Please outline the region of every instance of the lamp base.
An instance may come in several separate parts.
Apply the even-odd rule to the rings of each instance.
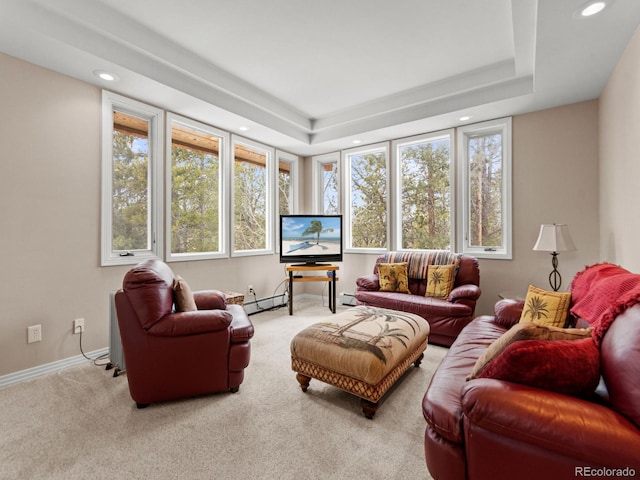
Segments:
[[[552,263],[553,269],[549,276],[549,282],[551,287],[554,291],[558,291],[562,283],[562,279],[560,274],[557,269],[558,265],[557,252],[552,252]]]

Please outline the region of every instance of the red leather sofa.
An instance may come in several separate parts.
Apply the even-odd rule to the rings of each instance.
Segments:
[[[640,304],[628,309],[616,319],[604,337],[600,349],[600,366],[602,379],[595,393],[587,398],[580,398],[521,384],[490,378],[466,379],[483,351],[520,319],[524,302],[504,299],[496,304],[494,316],[481,316],[473,320],[460,334],[437,369],[424,396],[422,407],[427,424],[425,435],[425,456],[428,469],[435,480],[495,480],[508,479],[533,480],[546,479],[635,477],[640,475]]]
[[[244,378],[244,369],[248,366],[250,358],[250,341],[254,332],[252,324],[242,305],[227,305],[225,296],[217,290],[199,291],[192,293],[198,311],[175,312],[174,273],[166,264],[157,260],[147,260],[137,265],[125,275],[122,289],[116,292],[115,301],[130,393],[140,409],[152,403],[208,393],[226,391],[236,392]]]
[[[427,282],[426,278],[413,278],[409,275],[408,286],[411,293],[380,291],[380,287],[377,264],[388,261],[389,255],[398,252],[390,252],[385,255],[380,255],[376,260],[372,274],[359,277],[356,281],[356,290],[354,296],[358,305],[366,305],[413,313],[423,317],[430,325],[429,343],[450,346],[464,327],[473,319],[476,303],[481,293],[479,286],[480,276],[478,263],[476,258],[470,256],[458,255],[458,267],[454,285],[447,299],[443,299],[425,296]],[[413,254],[406,253],[405,258],[410,262]],[[416,251],[413,255],[421,255]]]

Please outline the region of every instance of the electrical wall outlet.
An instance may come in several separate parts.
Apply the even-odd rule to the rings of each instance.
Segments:
[[[255,294],[255,291],[253,285],[248,285],[247,290],[249,294]]]
[[[85,328],[84,322],[84,318],[78,318],[80,319],[75,319],[73,323],[73,334],[77,334],[84,333],[84,326]]]
[[[27,343],[31,343],[40,342],[42,339],[41,325],[36,325],[32,326],[27,327]]]

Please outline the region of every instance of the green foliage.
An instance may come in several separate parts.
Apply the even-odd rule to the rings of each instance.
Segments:
[[[386,155],[383,151],[359,155],[351,156],[351,189],[352,195],[351,218],[352,248],[386,248],[387,230],[387,180]]]
[[[438,141],[406,146],[401,149],[400,155],[402,182],[401,202],[402,208],[402,249],[448,249],[450,245],[451,230],[450,215],[450,166],[449,141]]]
[[[214,252],[219,250],[219,158],[211,154],[173,145],[172,151],[171,226],[171,253],[191,253]]]
[[[148,226],[149,222],[149,202],[148,179],[149,175],[148,144],[147,139],[114,131],[113,137],[112,190],[112,245],[114,250],[143,250],[149,248]]]

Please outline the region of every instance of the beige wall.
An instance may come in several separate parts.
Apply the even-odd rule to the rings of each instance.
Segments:
[[[549,288],[548,276],[552,268],[550,253],[532,251],[541,223],[567,223],[578,251],[559,253],[559,268],[563,281],[561,290],[567,290],[573,276],[586,265],[594,263],[599,260],[598,211],[598,101],[594,100],[513,117],[513,260],[480,260],[482,296],[478,308],[479,313],[491,313],[499,292],[503,290],[516,290],[524,293],[530,283],[542,288]]]
[[[0,54],[1,155],[0,160],[0,252],[4,278],[0,292],[0,376],[78,355],[78,336],[71,334],[73,318],[86,318],[85,352],[108,346],[108,293],[118,287],[128,267],[100,267],[100,125],[101,91],[96,87]],[[582,266],[599,260],[598,214],[598,102],[592,101],[515,117],[513,125],[514,197],[514,260],[481,260],[481,285],[483,292],[477,313],[490,313],[500,290],[525,289],[530,282],[545,287],[551,266],[549,254],[531,251],[541,222],[568,222],[579,251],[560,254],[560,268],[567,288],[570,279]],[[275,255],[171,264],[174,270],[186,278],[194,289],[221,288],[245,292],[247,284],[253,284],[260,298],[272,295],[284,278],[284,270]],[[340,266],[338,292],[353,292],[356,276],[371,272],[374,256],[350,254]],[[27,345],[26,327],[42,324],[43,342]],[[306,285],[305,292],[316,296],[323,292],[320,284]],[[308,161],[300,169],[308,188]],[[311,204],[307,194],[303,202]]]
[[[3,278],[0,292],[0,376],[74,356],[79,355],[79,336],[71,334],[73,319],[85,317],[84,351],[90,351],[108,347],[109,292],[118,288],[128,267],[100,267],[100,148],[101,92],[99,88],[4,55],[0,53],[0,156],[0,262]],[[245,292],[248,284],[253,284],[259,297],[269,297],[284,279],[284,271],[275,255],[195,262],[173,263],[172,268],[184,277],[194,289],[217,288]],[[27,326],[42,324],[42,343],[26,344]]]
[[[601,96],[600,107],[600,235],[603,259],[622,266],[634,272],[640,272],[640,256],[637,251],[640,238],[640,206],[637,201],[638,181],[640,177],[640,98],[640,30],[638,28],[630,41]]]

